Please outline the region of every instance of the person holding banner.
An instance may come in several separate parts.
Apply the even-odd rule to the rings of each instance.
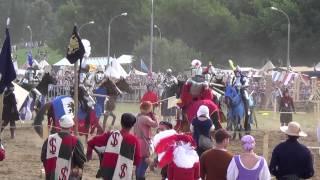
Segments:
[[[19,114],[17,108],[17,103],[14,92],[14,85],[11,83],[6,89],[4,93],[3,106],[3,112],[2,117],[3,121],[1,131],[2,132],[5,127],[10,123],[10,127],[11,139],[14,139],[15,135],[15,127],[16,129],[15,121],[18,120],[19,120]]]
[[[286,88],[283,93],[283,97],[281,98],[279,107],[280,117],[280,122],[281,126],[285,126],[292,121],[292,113],[295,112],[295,108],[294,105],[293,100],[290,96],[289,94],[289,90]]]

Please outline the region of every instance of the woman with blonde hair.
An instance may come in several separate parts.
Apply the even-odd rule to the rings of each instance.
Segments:
[[[249,135],[246,135],[241,138],[242,148],[244,152],[239,155],[235,155],[231,161],[228,168],[227,173],[227,180],[270,180],[271,178],[270,171],[269,173],[268,165],[264,157],[260,156],[259,156],[254,152],[255,144],[255,140],[253,136]]]

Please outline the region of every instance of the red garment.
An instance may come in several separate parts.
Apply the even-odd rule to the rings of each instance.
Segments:
[[[200,99],[203,100],[213,100],[214,95],[213,94],[211,89],[207,88],[203,90],[200,96]]]
[[[3,161],[5,158],[5,150],[0,147],[0,161]]]
[[[95,150],[99,155],[103,154],[106,148],[111,132],[107,132],[99,136],[95,136],[94,138],[89,141],[88,140],[87,155],[88,159],[91,159],[92,155],[92,150]],[[134,157],[134,161],[133,163],[136,167],[140,162],[141,158],[140,145],[136,137],[128,132],[127,130],[123,129],[120,132],[123,137],[123,139],[122,144],[133,145],[135,146]],[[100,164],[100,169],[105,169],[109,168],[113,169],[116,167],[117,159],[112,155],[114,154],[104,154],[102,160]],[[107,176],[103,178],[107,179]]]
[[[150,141],[152,138],[152,128],[156,128],[158,125],[158,120],[156,119],[152,119],[150,115],[152,115],[152,113],[150,114],[142,114],[142,113],[137,115],[137,121],[134,126],[134,133],[138,140],[140,145],[141,155],[143,157],[148,157],[150,156],[149,149],[149,143],[151,143]]]
[[[43,162],[44,170],[45,168],[46,178],[57,178],[59,177],[55,177],[55,171],[57,166],[57,162],[58,158],[64,159],[67,160],[71,160],[72,153],[74,150],[77,144],[78,139],[74,136],[69,134],[66,134],[62,137],[59,135],[62,141],[61,140],[61,144],[58,144],[57,140],[55,139],[56,140],[52,142],[54,144],[52,149],[48,148],[47,148],[45,154],[46,152],[45,158]],[[47,146],[46,142],[47,143],[50,145],[51,142],[48,142],[48,139],[47,140],[44,144],[44,146]],[[58,153],[57,157],[54,157],[54,155],[57,151]],[[52,154],[52,157],[51,158],[46,155],[51,154]]]
[[[158,97],[156,93],[152,91],[147,91],[143,96],[141,100],[141,102],[150,101],[152,104],[157,105],[158,105]]]
[[[198,100],[193,102],[188,106],[187,110],[186,110],[189,122],[191,123],[192,120],[196,117],[197,117],[197,112],[200,106],[203,105],[207,106],[209,109],[209,113],[210,115],[215,112],[219,111],[219,109],[217,105],[211,100]],[[218,113],[218,117],[219,121],[221,120],[220,113]]]
[[[182,108],[185,107],[189,106],[193,101],[202,100],[213,100],[214,95],[213,94],[211,89],[209,88],[203,88],[202,92],[200,93],[199,97],[193,97],[190,93],[190,89],[192,85],[192,83],[188,83],[183,85],[180,98],[181,99],[181,103],[178,103],[178,106]]]
[[[178,103],[177,105],[182,108],[183,108],[189,105],[193,100],[193,98],[191,94],[190,93],[190,89],[192,84],[190,83],[186,84],[184,84],[182,88],[181,95],[180,94],[181,103]]]
[[[167,176],[168,180],[198,180],[200,177],[200,165],[198,161],[197,164],[196,162],[192,168],[185,169],[187,168],[181,168],[177,167],[174,163],[169,164],[167,171]]]
[[[90,131],[90,135],[91,133],[92,135],[96,128],[97,130],[97,134],[102,134],[103,132],[102,128],[99,123],[99,119],[97,118],[96,113],[94,110],[90,110],[89,115],[89,119],[90,123],[88,128],[86,125],[86,120],[82,120],[78,119],[78,129],[79,135],[85,135],[89,133],[89,129]]]

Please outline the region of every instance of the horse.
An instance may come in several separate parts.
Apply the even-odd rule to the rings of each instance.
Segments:
[[[205,105],[209,108],[210,112],[210,118],[215,126],[216,129],[222,128],[221,123],[221,112],[219,106],[215,103],[213,99],[198,99],[200,100],[195,100],[186,106],[178,110],[176,116],[177,114],[177,120],[178,122],[175,128],[177,130],[183,132],[190,132],[190,124],[192,120],[196,117],[196,113],[198,109],[201,105]],[[167,89],[167,92],[169,92],[173,94],[178,98],[180,98],[181,93],[182,89],[185,84],[185,81],[178,81],[178,84],[173,85]]]
[[[24,120],[25,119],[32,119],[32,112],[34,111],[37,113],[41,106],[45,104],[46,98],[48,94],[48,85],[51,84],[56,84],[57,82],[56,78],[48,73],[45,73],[42,78],[39,84],[34,88],[30,90],[29,95],[23,104],[23,108],[21,114]]]
[[[239,140],[241,137],[241,131],[244,129],[242,128],[247,126],[245,123],[243,127],[242,124],[245,117],[245,112],[244,103],[241,96],[240,92],[236,92],[238,91],[232,86],[228,84],[226,87],[225,96],[225,102],[227,106],[228,110],[227,115],[227,130],[232,130],[234,131],[233,135],[233,139],[235,139],[236,135],[236,131],[240,132],[239,133]]]
[[[68,96],[59,96],[47,103],[40,109],[35,118],[34,123],[34,128],[37,134],[41,137],[43,137],[43,133],[42,122],[44,120],[44,116],[47,111],[48,123],[48,128],[51,129],[50,134],[58,132],[60,129],[59,123],[59,119],[63,113],[61,115],[61,111],[65,111],[65,113],[74,113],[74,103],[72,97]],[[92,99],[87,92],[84,87],[80,86],[79,89],[79,111],[77,115],[78,126],[79,134],[81,135],[85,135],[87,141],[89,130],[91,135],[97,128],[97,134],[102,134],[103,132],[102,128],[99,123],[98,119],[95,114],[95,112],[92,106],[93,103],[91,99]],[[64,107],[55,109],[55,105],[61,104]],[[69,94],[73,94],[72,92]]]
[[[108,78],[102,82],[94,91],[94,93],[108,96],[106,104],[104,105],[106,98],[101,97],[97,97],[97,100],[96,109],[100,109],[100,114],[97,115],[99,118],[102,113],[103,115],[103,110],[105,110],[103,122],[103,130],[105,130],[108,117],[111,116],[112,118],[112,124],[111,124],[113,127],[116,119],[116,115],[112,112],[115,110],[116,106],[116,101],[117,97],[123,94],[123,92],[130,93],[134,92],[133,91],[129,84],[128,84],[124,78],[122,78],[115,83],[111,80]]]
[[[177,108],[173,107],[169,109],[167,108],[168,106],[168,98],[173,97],[171,96],[176,96],[176,98],[179,98],[180,96],[181,91],[183,86],[185,82],[186,81],[182,81],[178,80],[178,83],[165,88],[161,95],[161,101],[162,99],[161,106],[161,115],[165,117],[176,116],[176,109]]]

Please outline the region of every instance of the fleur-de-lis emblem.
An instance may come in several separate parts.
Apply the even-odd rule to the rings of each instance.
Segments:
[[[74,104],[75,103],[71,102],[67,104],[68,112],[68,114],[74,113],[74,108],[75,110]]]
[[[68,54],[72,54],[76,52],[79,48],[79,44],[78,40],[74,34],[73,34],[70,39],[69,45],[68,48]]]

